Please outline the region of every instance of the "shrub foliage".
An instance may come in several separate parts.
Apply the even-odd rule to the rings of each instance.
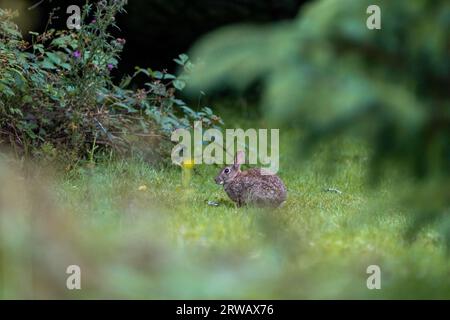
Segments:
[[[31,32],[32,42],[25,41],[13,19],[16,13],[0,8],[0,136],[2,143],[12,145],[20,152],[27,155],[69,153],[76,159],[92,157],[94,152],[99,149],[116,151],[122,154],[137,151],[143,154],[158,156],[168,150],[168,136],[174,128],[189,127],[194,120],[203,120],[205,126],[214,126],[222,121],[207,107],[197,112],[188,107],[176,94],[184,88],[193,65],[186,55],[181,55],[175,60],[185,71],[179,76],[149,69],[137,68],[135,74],[124,78],[116,86],[111,79],[111,72],[117,65],[126,40],[113,37],[110,32],[115,26],[115,15],[123,11],[124,1],[101,1],[94,5],[88,3],[83,7],[81,28],[77,30],[48,30],[41,34]],[[145,75],[148,79],[144,88],[134,89],[132,82],[137,75]]]

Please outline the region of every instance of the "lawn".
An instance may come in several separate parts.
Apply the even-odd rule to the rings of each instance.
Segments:
[[[383,177],[379,185],[371,188],[367,183],[369,149],[361,141],[334,139],[319,146],[306,160],[298,155],[293,137],[302,136],[295,128],[280,129],[280,175],[288,188],[288,200],[282,208],[269,211],[247,208],[236,208],[223,191],[213,180],[220,168],[214,166],[194,165],[189,186],[182,186],[182,169],[176,166],[155,168],[139,160],[115,160],[83,165],[69,171],[53,173],[52,178],[18,179],[5,169],[0,177],[9,181],[9,190],[2,190],[2,199],[7,199],[14,217],[3,216],[0,252],[9,263],[0,263],[4,290],[0,298],[22,297],[41,298],[55,297],[76,298],[283,298],[293,299],[338,298],[450,298],[449,260],[439,239],[433,229],[423,230],[415,241],[407,241],[404,234],[409,222],[408,214],[395,201],[401,185],[392,177]],[[66,267],[72,264],[80,265],[82,272],[82,290],[69,291],[65,287]],[[368,265],[378,265],[381,269],[381,290],[369,290],[366,285]],[[225,122],[243,128],[267,126],[264,119],[255,120],[225,115]],[[31,207],[23,204],[24,198],[31,203]],[[217,202],[218,206],[209,205],[208,201]]]

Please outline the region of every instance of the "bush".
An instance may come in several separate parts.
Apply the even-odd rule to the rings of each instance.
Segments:
[[[126,40],[110,35],[110,29],[115,27],[115,15],[123,11],[124,1],[100,1],[96,5],[86,4],[82,9],[81,28],[75,32],[50,30],[42,34],[32,33],[32,43],[26,42],[12,20],[16,13],[0,8],[0,137],[3,143],[14,146],[16,150],[25,155],[43,155],[71,154],[74,159],[93,158],[94,153],[100,150],[117,152],[123,155],[136,151],[150,158],[164,156],[171,144],[167,139],[174,128],[190,127],[194,120],[203,120],[206,127],[221,123],[208,107],[196,113],[175,95],[184,88],[193,65],[185,54],[174,60],[186,71],[177,77],[169,73],[137,68],[134,75],[125,77],[117,86],[111,79],[111,72],[117,65]],[[143,74],[149,79],[145,87],[135,90],[130,89],[134,77]]]

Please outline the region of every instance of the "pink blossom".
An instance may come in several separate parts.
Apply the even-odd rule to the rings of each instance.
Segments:
[[[81,55],[80,51],[77,50],[73,52],[73,56],[77,59],[81,57]]]

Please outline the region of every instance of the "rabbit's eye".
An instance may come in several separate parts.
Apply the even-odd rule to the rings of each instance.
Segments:
[[[227,167],[224,171],[224,172],[228,174],[230,171]]]

